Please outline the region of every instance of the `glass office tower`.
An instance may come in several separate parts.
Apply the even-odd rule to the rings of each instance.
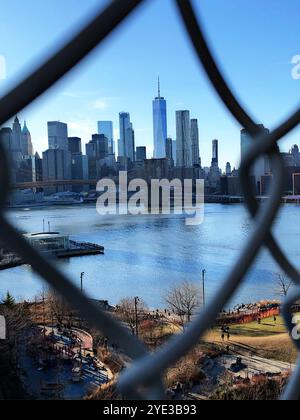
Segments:
[[[158,96],[154,99],[153,104],[153,121],[154,143],[154,158],[158,159],[166,157],[166,150],[167,128],[167,110],[166,101],[160,94],[160,83],[158,79]]]

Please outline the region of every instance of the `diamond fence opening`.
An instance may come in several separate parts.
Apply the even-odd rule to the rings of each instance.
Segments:
[[[110,337],[134,362],[119,379],[118,388],[125,397],[132,399],[164,399],[163,374],[168,367],[177,361],[196,345],[199,339],[214,322],[218,315],[240,284],[254,261],[262,246],[266,246],[283,271],[294,281],[296,287],[283,304],[283,313],[287,327],[291,334],[294,327],[292,320],[291,307],[300,297],[300,274],[284,253],[272,234],[272,226],[279,209],[283,190],[284,166],[277,143],[300,123],[300,108],[270,134],[262,134],[258,125],[241,105],[233,93],[219,69],[206,41],[205,37],[190,0],[173,0],[201,64],[220,98],[236,120],[246,129],[253,139],[253,143],[241,164],[240,175],[246,205],[255,223],[255,228],[220,289],[212,301],[192,323],[184,333],[172,339],[153,354],[149,354],[143,344],[126,330],[121,324],[94,305],[89,300],[68,278],[27,243],[24,239],[8,221],[5,215],[5,201],[10,190],[10,173],[8,161],[4,147],[0,143],[0,175],[1,179],[0,194],[1,209],[0,216],[0,234],[5,240],[6,245],[27,261],[32,267],[50,286],[64,297],[74,309],[78,309],[89,324]],[[0,99],[0,126],[37,98],[68,72],[99,44],[133,12],[147,0],[114,0],[64,46],[8,93]],[[273,167],[273,182],[269,200],[263,207],[259,206],[251,189],[250,170],[253,162],[262,155],[268,155]],[[290,400],[299,398],[300,376],[300,358],[281,399]],[[300,352],[300,341],[292,338],[296,347]]]

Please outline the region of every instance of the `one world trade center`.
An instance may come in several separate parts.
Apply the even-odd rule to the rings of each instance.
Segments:
[[[154,141],[154,155],[153,157],[157,159],[166,158],[166,151],[167,129],[167,116],[166,101],[160,94],[160,81],[158,78],[158,95],[153,101],[153,119]]]

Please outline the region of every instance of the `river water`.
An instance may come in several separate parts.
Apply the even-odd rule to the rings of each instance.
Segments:
[[[79,287],[80,281],[80,272],[85,272],[84,289],[92,298],[109,300],[110,304],[117,304],[122,297],[140,296],[151,308],[164,308],[164,294],[172,285],[188,280],[198,283],[201,288],[201,270],[206,269],[206,289],[207,299],[211,299],[214,294],[221,286],[253,228],[250,218],[242,205],[206,204],[204,224],[198,226],[186,226],[184,218],[180,216],[98,216],[94,205],[12,210],[7,213],[11,222],[24,232],[38,232],[42,230],[43,218],[47,227],[49,220],[52,230],[68,234],[72,239],[100,244],[105,247],[105,255],[80,257],[57,262],[58,266],[68,274]],[[266,250],[262,252],[229,305],[252,302],[264,299],[278,299],[278,292],[276,284],[276,273],[281,272]],[[296,266],[300,266],[300,207],[296,205],[284,205],[281,210],[274,231],[282,246]],[[40,294],[43,286],[39,277],[34,274],[28,265],[0,272],[0,298],[8,291],[19,299],[31,299]]]

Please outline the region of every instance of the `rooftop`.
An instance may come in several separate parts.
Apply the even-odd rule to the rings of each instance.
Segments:
[[[60,232],[44,232],[40,233],[29,233],[24,235],[25,238],[30,239],[42,239],[59,238],[64,238],[68,237],[68,235],[59,233]]]

